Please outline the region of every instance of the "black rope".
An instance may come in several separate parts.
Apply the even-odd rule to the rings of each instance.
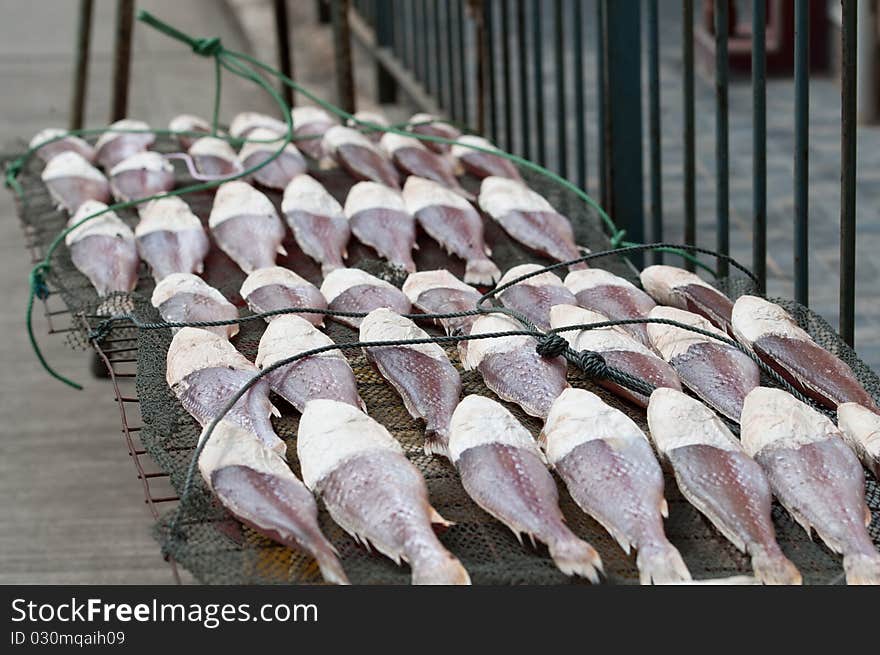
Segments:
[[[643,244],[610,249],[589,253],[577,258],[545,266],[535,271],[522,275],[494,288],[482,296],[477,303],[477,307],[510,287],[547,272],[555,271],[572,265],[610,256],[617,256],[650,250],[662,250],[671,248],[709,255],[726,262],[746,275],[758,289],[759,282],[758,278],[752,271],[729,255],[696,246],[660,242],[651,244]]]

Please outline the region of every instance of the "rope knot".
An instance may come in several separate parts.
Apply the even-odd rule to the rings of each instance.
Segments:
[[[547,358],[557,357],[563,354],[568,348],[568,343],[566,339],[555,333],[542,335],[538,340],[536,347],[536,352],[541,356]]]
[[[593,378],[607,378],[609,371],[607,364],[604,358],[599,352],[585,350],[578,353],[574,362],[584,373]]]
[[[196,39],[192,46],[193,52],[201,56],[208,57],[217,55],[223,48],[220,39],[217,37],[207,37]]]
[[[25,160],[23,157],[19,157],[7,163],[5,178],[5,186],[8,188],[12,187],[23,168]]]
[[[45,264],[35,267],[31,274],[31,288],[35,296],[41,300],[45,300],[50,296],[50,291],[45,279],[44,271],[48,269],[48,268]]]

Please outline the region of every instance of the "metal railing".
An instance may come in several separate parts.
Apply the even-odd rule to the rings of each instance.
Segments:
[[[682,0],[682,77],[662,81],[682,87],[682,121],[661,114],[660,46],[663,38],[658,28],[658,0],[354,0],[352,18],[372,30],[361,41],[376,58],[380,102],[391,102],[402,89],[417,106],[442,110],[449,118],[485,133],[501,148],[532,159],[595,194],[631,240],[664,240],[662,130],[681,129],[682,142],[683,223],[684,243],[694,245],[697,238],[697,163],[695,129],[695,37],[713,41],[716,250],[730,254],[729,54],[728,47],[729,0],[714,1],[714,29],[695,34],[694,0]],[[856,0],[842,0],[841,166],[839,331],[848,344],[853,342],[855,303],[856,53]],[[809,132],[810,0],[793,0],[794,159],[793,271],[795,300],[809,304]],[[767,20],[769,3],[775,21],[780,14],[780,0],[751,0],[752,170],[752,266],[763,287],[767,276]],[[595,62],[585,55],[585,45],[592,40]],[[642,179],[643,157],[647,159],[648,180]],[[644,89],[647,94],[646,117],[640,101]],[[719,262],[718,274],[727,275],[726,262]],[[590,133],[595,134],[595,152],[591,151]],[[647,133],[647,149],[643,143],[643,123]],[[648,79],[642,84],[642,63]],[[595,160],[595,173],[587,167]]]

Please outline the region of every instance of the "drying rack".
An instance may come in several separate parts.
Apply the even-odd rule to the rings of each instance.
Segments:
[[[99,344],[85,338],[101,318],[94,315],[96,296],[83,277],[71,268],[66,248],[56,250],[57,269],[67,272],[67,277],[48,276],[49,294],[42,302],[51,335],[65,335],[72,346],[93,348],[98,362],[107,370],[120,414],[123,440],[143,490],[145,502],[157,522],[157,533],[161,541],[170,511],[179,501],[178,495],[163,488],[180,483],[180,467],[169,472],[168,461],[187,461],[197,433],[189,434],[177,445],[162,444],[165,466],[155,455],[156,443],[146,446],[141,437],[142,423],[138,425],[142,407],[135,381],[147,354],[139,349],[140,337],[133,327],[116,324]],[[687,545],[703,578],[748,571],[748,559],[734,550],[680,495],[674,483],[667,480],[667,496],[672,512],[670,528],[689,541]],[[23,205],[19,209],[34,261],[42,258],[46,245],[65,225],[65,215],[55,210],[39,177],[39,164],[32,161],[19,178],[24,190]],[[231,523],[228,518],[219,515],[204,522],[217,524],[219,533],[236,533],[236,539],[259,554],[259,565],[272,570],[269,578],[250,578],[245,581],[317,582],[316,571],[284,549]],[[816,582],[841,582],[842,575],[829,575],[835,566],[841,572],[839,560],[823,546],[812,543],[778,505],[773,512],[781,542],[783,536],[793,551],[813,567],[804,574]],[[541,181],[529,179],[529,183],[550,200],[552,204],[572,217],[579,243],[588,243],[596,247],[607,247],[607,239],[596,217],[575,217],[574,200],[560,196],[561,191],[538,186]],[[609,559],[608,564],[626,573],[616,579],[623,582],[632,582],[632,563],[591,520],[579,517],[573,521]],[[499,237],[499,229],[487,223],[487,239],[495,249],[494,257],[504,269],[525,261],[541,261]],[[236,293],[241,280],[230,273],[225,285],[218,283],[218,256],[215,247],[206,262],[206,269],[214,269],[215,280],[208,280],[241,307],[243,303]],[[377,563],[347,545],[343,550],[355,559],[349,562],[354,567],[381,569],[379,575],[393,575],[396,581],[406,581],[406,572],[392,572],[388,562]],[[872,478],[869,482],[869,500],[875,517],[871,538],[880,542],[880,489]],[[420,251],[420,269],[449,265],[449,258],[436,247]],[[328,173],[321,179],[338,198],[345,193],[336,185],[352,183],[342,173]],[[195,212],[205,218],[211,199],[210,193],[186,198]],[[604,264],[614,272],[633,279],[634,270],[626,260],[618,258]],[[152,287],[152,280],[143,266],[138,290],[141,303]],[[430,486],[442,474],[435,464],[421,464]],[[536,568],[534,573],[540,580],[560,582],[544,569]],[[533,560],[547,557],[536,552],[516,562],[533,566]],[[175,581],[180,581],[177,558],[168,556]],[[511,573],[511,580],[530,582],[528,571]],[[253,348],[260,334],[247,334],[246,343],[238,347]],[[318,268],[311,265],[314,270],[296,270],[303,276],[314,280]],[[212,576],[196,576],[215,583],[229,581],[221,575]],[[167,339],[152,331],[150,347]],[[295,423],[284,423],[287,437],[295,433]],[[571,501],[561,489],[563,508],[571,509]],[[165,379],[155,367],[150,373],[155,379]],[[377,387],[388,387],[377,379],[366,383]],[[124,220],[134,221],[132,213],[120,213]],[[415,438],[404,446],[415,452]],[[229,271],[230,262],[219,263],[221,270]],[[155,416],[159,407],[143,407]],[[323,526],[329,535],[334,528],[326,522]],[[534,431],[527,417],[518,417]],[[192,544],[197,544],[198,532],[194,531]],[[356,371],[367,371],[362,362]],[[487,529],[503,531],[496,524]],[[460,275],[461,271],[450,266],[453,273]],[[270,194],[277,204],[279,194]],[[454,498],[452,504],[468,501]],[[590,381],[582,380],[578,384],[590,385]],[[278,263],[291,266],[288,259]],[[361,246],[352,243],[355,253]],[[193,568],[189,559],[186,568]],[[290,234],[285,245],[290,246]]]

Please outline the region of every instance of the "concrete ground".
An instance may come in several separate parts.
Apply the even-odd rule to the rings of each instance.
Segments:
[[[45,336],[46,325],[38,318],[36,332],[47,359],[63,373],[86,385],[83,391],[70,390],[46,375],[32,354],[23,326],[30,260],[15,212],[11,194],[0,192],[0,316],[0,362],[0,496],[0,583],[171,583],[172,575],[150,533],[153,523],[121,437],[119,416],[109,383],[89,376],[87,353],[69,350],[61,336]],[[0,0],[0,15],[4,16],[0,49],[0,145],[31,136],[43,127],[66,124],[77,3],[26,3],[15,0]],[[213,65],[191,54],[185,47],[147,28],[136,28],[130,114],[162,127],[173,115],[185,111],[209,115],[213,90]],[[137,4],[194,35],[219,35],[230,48],[246,48],[236,22],[212,0],[143,0]],[[88,106],[88,126],[100,126],[108,122],[114,2],[96,2]],[[228,78],[224,84],[224,117],[242,109],[270,110],[269,101],[243,82]]]

